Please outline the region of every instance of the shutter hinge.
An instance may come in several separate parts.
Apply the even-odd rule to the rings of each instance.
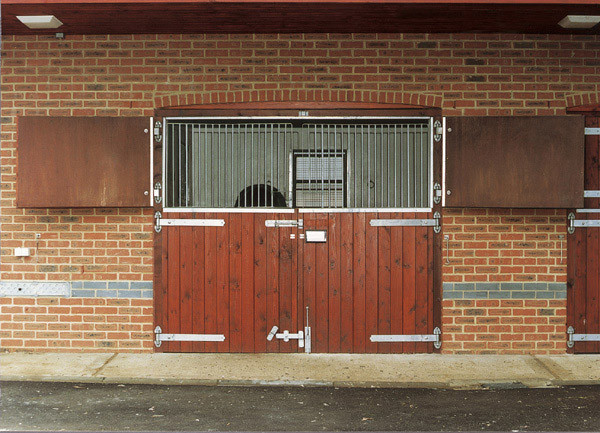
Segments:
[[[567,330],[568,337],[567,344],[567,348],[572,348],[575,342],[600,342],[600,334],[576,334],[573,326],[569,326]]]
[[[433,127],[434,131],[434,139],[437,143],[438,142],[442,139],[443,133],[443,128],[442,123],[438,120],[437,119],[434,123]]]
[[[440,183],[436,182],[433,187],[434,191],[434,196],[433,200],[435,204],[439,204],[441,202],[442,198],[442,185],[441,187]]]
[[[162,122],[158,121],[156,121],[153,128],[154,138],[156,142],[161,142],[162,140]]]
[[[155,203],[159,204],[162,200],[161,189],[162,191],[162,186],[161,182],[156,182],[154,186],[154,189],[153,194]]]

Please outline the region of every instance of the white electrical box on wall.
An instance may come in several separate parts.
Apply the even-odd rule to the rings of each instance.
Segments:
[[[18,257],[29,257],[30,255],[30,248],[27,248],[24,247],[20,248],[15,248],[15,256]]]

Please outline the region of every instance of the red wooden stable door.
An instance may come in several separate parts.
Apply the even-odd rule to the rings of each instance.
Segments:
[[[600,192],[600,144],[599,117],[586,117],[585,158],[585,179],[584,183],[585,195],[585,208],[570,213],[568,220],[570,225],[567,244],[567,307],[569,342],[570,350],[576,353],[600,353]]]
[[[330,213],[302,213],[306,239],[311,231],[326,232],[326,242],[303,242],[302,282],[305,302],[309,309],[309,325],[312,330],[312,348],[314,352],[335,353],[339,352],[358,353],[413,353],[434,351],[434,343],[420,342],[393,342],[401,336],[433,335],[435,303],[434,292],[434,227],[424,227],[385,225],[387,220],[400,225],[410,220],[432,220],[433,213],[407,213],[334,212]]]
[[[177,352],[298,352],[298,339],[267,339],[270,330],[276,325],[282,333],[285,329],[293,334],[304,327],[298,299],[297,269],[298,259],[297,228],[289,226],[268,226],[275,221],[295,221],[295,214],[287,213],[163,213],[162,218],[162,293],[157,294],[157,320],[163,334],[183,334],[200,341],[161,341],[161,351]]]

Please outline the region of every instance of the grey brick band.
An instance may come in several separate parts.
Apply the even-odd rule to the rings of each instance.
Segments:
[[[566,299],[566,283],[555,283],[537,282],[515,283],[512,282],[508,283],[443,283],[443,299]]]
[[[128,298],[151,299],[153,298],[152,282],[124,281],[82,281],[60,282],[38,281],[2,281],[0,284],[0,297],[78,297],[93,298],[97,297],[104,298]]]

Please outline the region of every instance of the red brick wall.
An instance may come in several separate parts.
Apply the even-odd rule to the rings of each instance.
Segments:
[[[484,300],[468,300],[443,300],[444,316],[442,330],[443,342],[442,353],[519,354],[557,354],[566,352],[566,300],[519,300],[515,299],[501,300],[488,299]]]
[[[3,37],[2,66],[2,128],[0,217],[1,241],[0,279],[7,280],[152,280],[152,210],[114,209],[76,210],[25,210],[15,208],[16,150],[16,116],[24,115],[81,116],[150,116],[162,95],[173,101],[197,100],[177,96],[198,95],[202,101],[225,102],[229,97],[246,101],[270,100],[307,91],[316,99],[393,102],[409,101],[420,95],[442,106],[445,115],[564,115],[567,101],[587,100],[578,96],[600,92],[600,36],[536,35],[479,35],[313,34],[309,35],[165,35],[71,36],[59,41],[50,37]],[[565,266],[557,262],[561,247],[556,238],[565,231],[560,211],[534,215],[521,211],[503,215],[491,210],[446,211],[444,233],[451,236],[450,265],[444,267],[444,281],[565,281]],[[14,258],[14,248],[22,246],[34,248],[32,258]]]
[[[1,349],[20,350],[66,351],[134,352],[153,351],[153,317],[152,300],[89,298],[0,298],[0,345]]]
[[[566,282],[566,235],[566,210],[476,209],[445,209],[443,221],[443,234],[449,236],[449,244],[444,241],[443,262],[444,282],[524,282],[533,281],[556,282]]]

